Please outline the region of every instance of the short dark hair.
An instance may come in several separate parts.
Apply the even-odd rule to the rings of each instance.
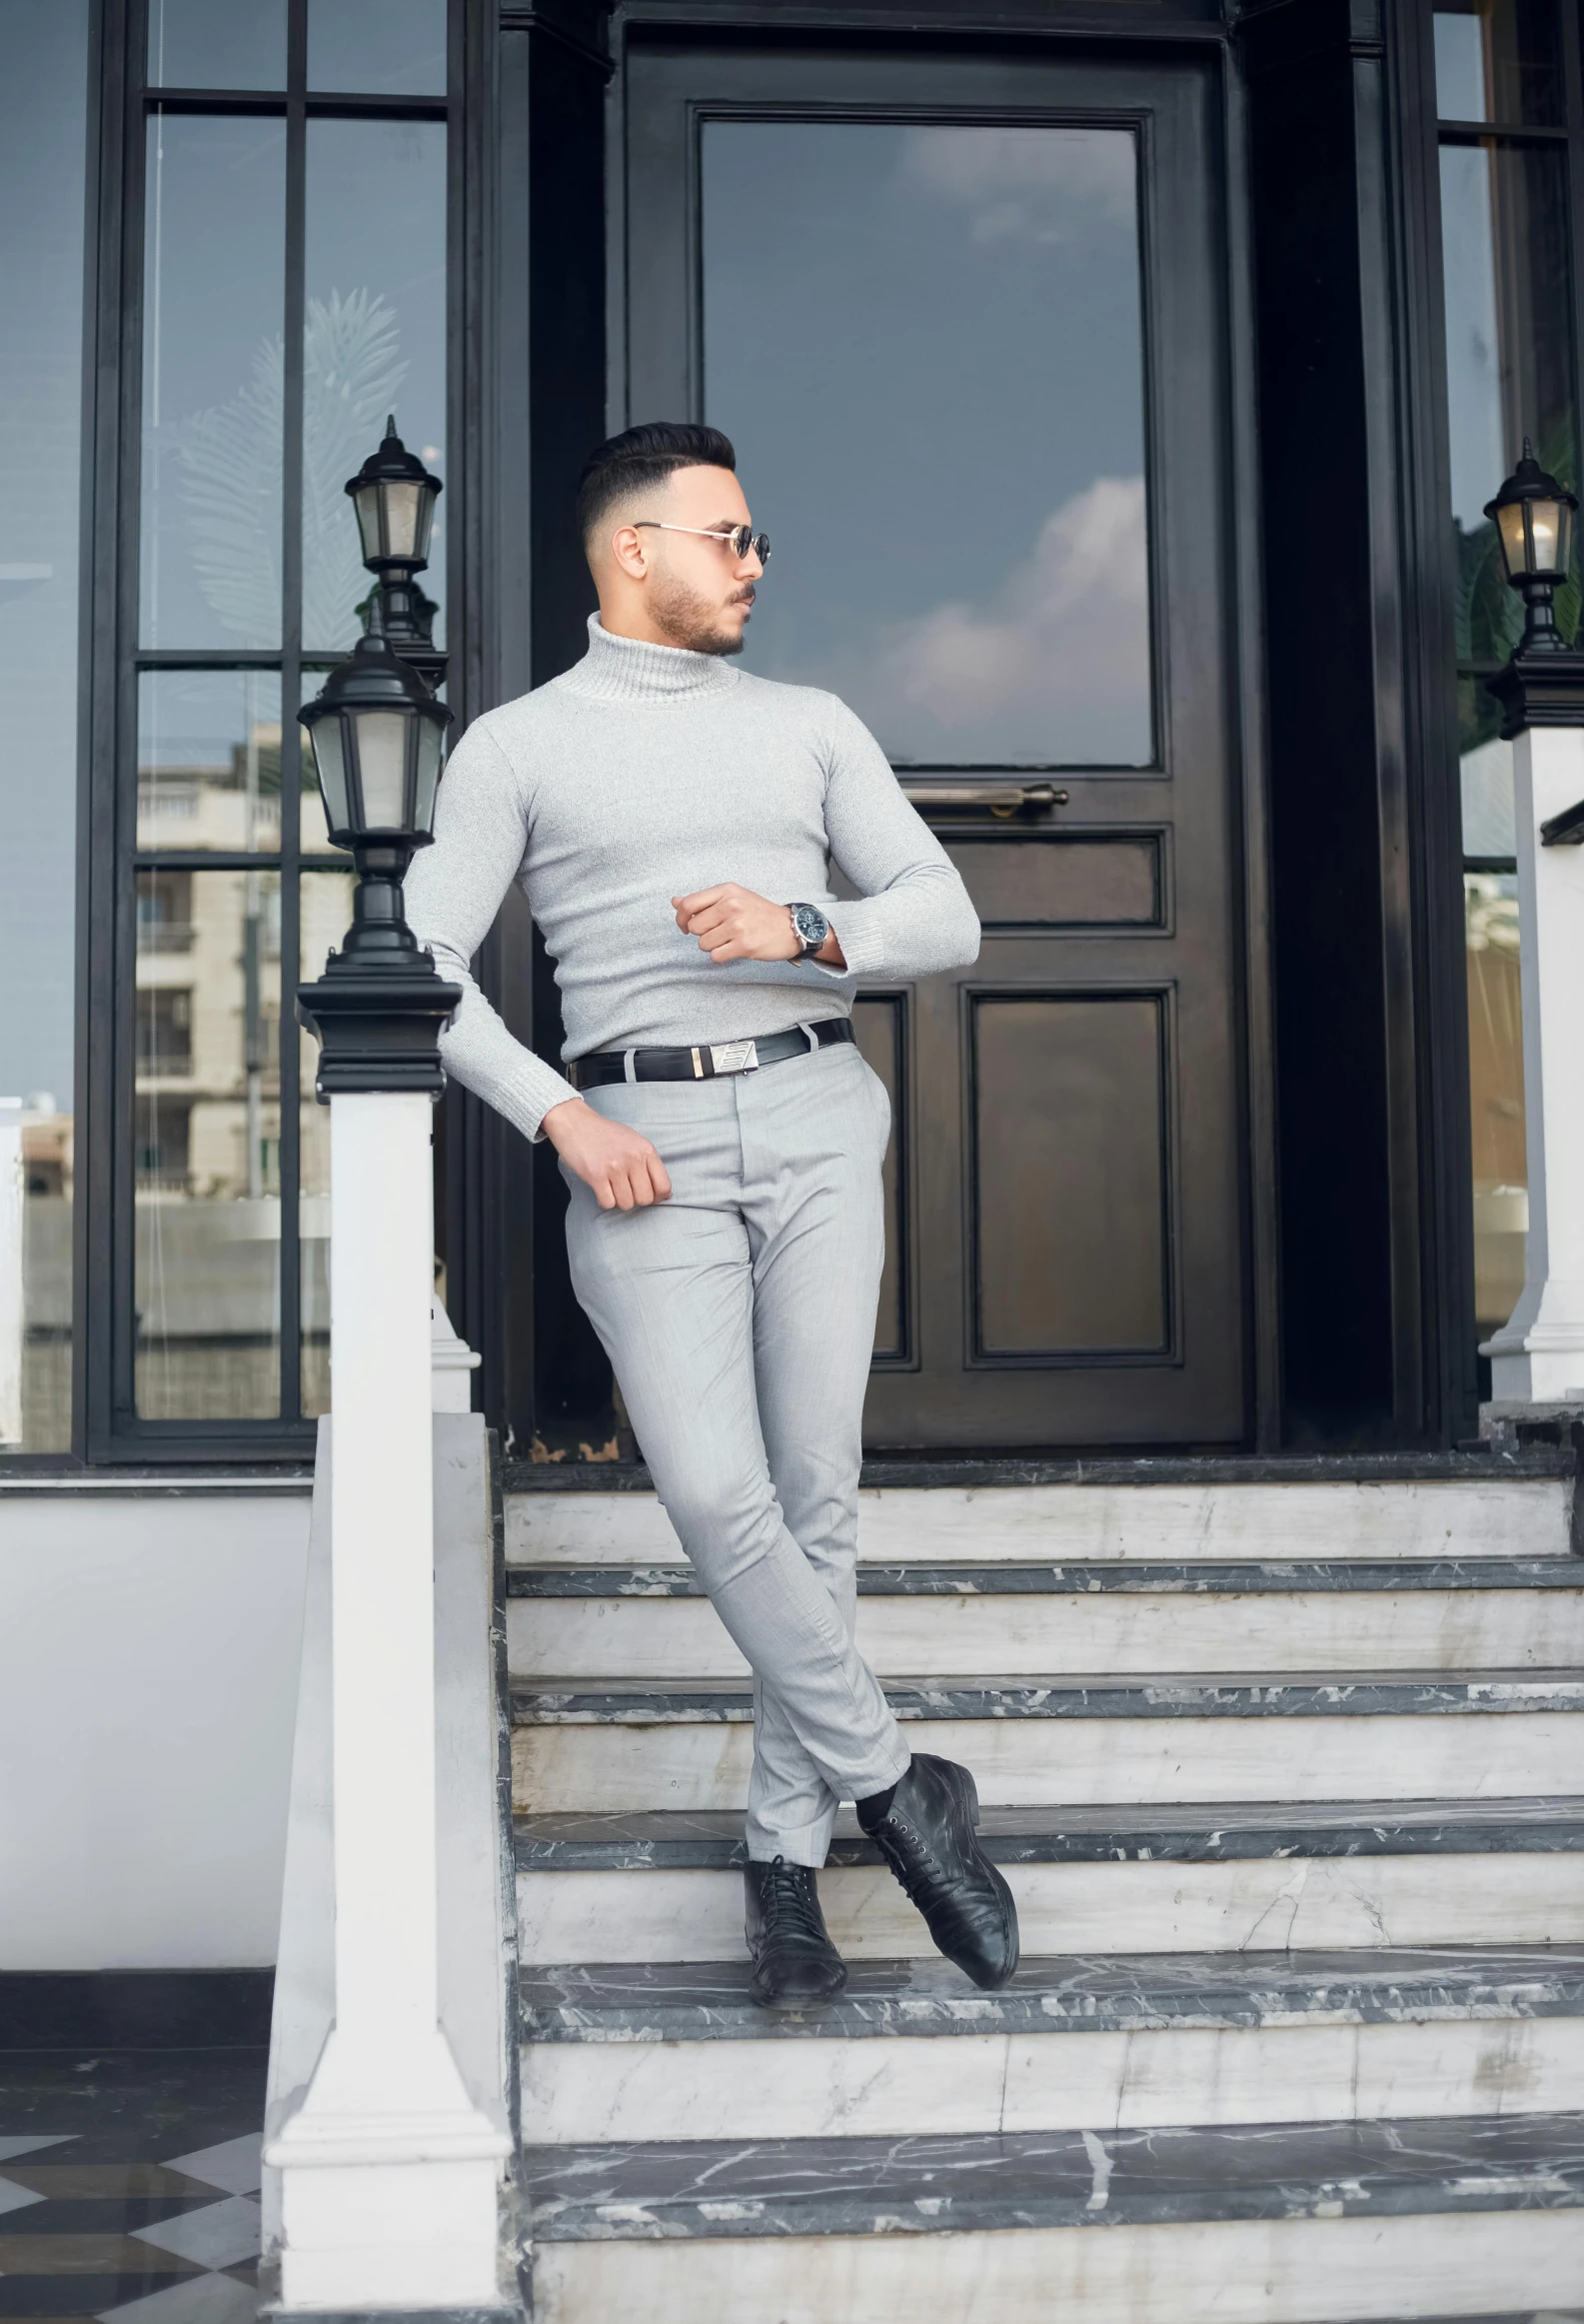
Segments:
[[[678,470],[702,465],[736,471],[736,453],[732,442],[720,431],[706,424],[655,422],[629,428],[600,445],[587,460],[579,485],[578,518],[582,536],[587,542],[602,519],[619,503],[662,484]]]

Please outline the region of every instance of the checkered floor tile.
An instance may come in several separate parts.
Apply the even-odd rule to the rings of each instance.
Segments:
[[[81,2059],[36,2052],[0,2056],[0,2324],[248,2324],[255,2318],[260,2241],[259,2156],[266,2060],[256,2051],[111,2052]]]

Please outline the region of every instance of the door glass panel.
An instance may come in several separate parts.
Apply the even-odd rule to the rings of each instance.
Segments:
[[[281,490],[285,123],[253,116],[204,117],[157,114],[149,122],[144,364],[141,641],[150,648],[270,648],[280,640]]]
[[[137,846],[145,852],[209,850],[274,853],[281,845],[281,768],[280,679],[274,672],[203,672],[145,671],[139,681]]]
[[[1541,464],[1568,484],[1577,483],[1574,385],[1565,156],[1553,148],[1444,145],[1440,153],[1452,497],[1458,581],[1456,620],[1459,661],[1505,661],[1522,631],[1523,605],[1505,582],[1494,526],[1482,515],[1529,435]],[[1571,641],[1578,625],[1579,593],[1576,576],[1558,595],[1558,622]]]
[[[284,89],[286,82],[286,0],[248,0],[245,6],[219,5],[216,0],[149,0],[149,81],[156,86],[213,89]]]
[[[435,473],[443,473],[445,436],[446,125],[438,122],[377,122],[331,119],[308,124],[304,376],[303,639],[308,650],[345,649],[361,634],[356,609],[372,587],[345,483],[377,447],[392,412],[404,441]],[[444,512],[437,518],[424,588],[436,600],[444,600]],[[443,643],[444,619],[436,619],[435,640]]]
[[[1446,121],[1485,121],[1508,124],[1556,125],[1563,120],[1560,16],[1556,0],[1465,0],[1462,6],[1454,4],[1436,8],[1433,19],[1438,115]]]
[[[446,91],[446,0],[310,0],[308,30],[308,85],[313,90],[377,94],[442,94]]]
[[[831,688],[854,707],[898,766],[1145,766],[1154,759],[1136,151],[1128,130],[743,121],[706,123],[703,140],[704,379],[706,416],[734,439],[753,515],[777,544],[747,654],[764,675]]]
[[[270,1417],[279,1411],[279,1264],[281,1237],[279,1160],[280,882],[275,872],[154,870],[137,874],[134,1141],[135,1205],[136,1395],[143,1418]]]

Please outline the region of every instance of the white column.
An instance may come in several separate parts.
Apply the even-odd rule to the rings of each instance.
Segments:
[[[1512,1315],[1484,1349],[1491,1358],[1494,1401],[1584,1401],[1584,847],[1540,845],[1539,825],[1584,799],[1584,728],[1542,727],[1522,731],[1514,745],[1528,1197],[1525,1283]]]
[[[438,2020],[432,1423],[432,1104],[426,1095],[341,1095],[331,1100],[332,1615],[335,2021],[303,2101],[265,2156],[282,2174],[282,2307],[420,2307],[497,2303],[498,2189],[508,2141],[471,2102]]]

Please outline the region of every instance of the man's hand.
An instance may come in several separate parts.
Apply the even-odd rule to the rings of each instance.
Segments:
[[[629,1210],[667,1199],[672,1191],[671,1181],[659,1154],[652,1143],[627,1126],[607,1120],[579,1097],[550,1108],[541,1124],[547,1137],[577,1175],[594,1190],[601,1207]]]
[[[787,905],[773,902],[734,883],[726,883],[683,898],[672,899],[680,931],[695,936],[700,946],[718,965],[742,959],[772,962],[796,960],[802,952]],[[845,966],[833,930],[814,958],[835,967]]]

